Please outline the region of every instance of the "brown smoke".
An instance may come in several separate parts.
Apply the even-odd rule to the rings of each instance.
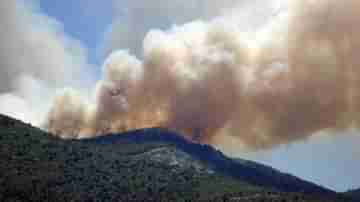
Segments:
[[[288,9],[280,13],[264,27],[251,34],[242,31],[238,25],[228,22],[226,16],[217,18],[210,22],[195,21],[167,31],[154,30],[148,33],[144,41],[144,60],[140,61],[126,52],[120,51],[113,53],[104,65],[103,78],[97,85],[96,100],[93,104],[80,104],[84,101],[68,92],[58,98],[48,116],[47,127],[50,132],[69,138],[78,138],[108,132],[117,132],[130,129],[157,126],[167,127],[186,134],[186,138],[196,141],[213,144],[228,144],[224,140],[234,138],[244,146],[251,149],[262,149],[303,139],[323,130],[342,130],[359,127],[360,97],[360,57],[356,54],[360,53],[360,25],[360,3],[356,0],[301,0],[289,3]]]

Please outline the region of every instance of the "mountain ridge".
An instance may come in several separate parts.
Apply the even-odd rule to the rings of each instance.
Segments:
[[[84,140],[86,141],[101,144],[114,144],[121,143],[121,141],[131,141],[139,143],[156,141],[174,143],[176,147],[194,156],[198,159],[208,162],[212,168],[221,172],[228,174],[232,177],[238,178],[259,186],[266,186],[274,188],[274,182],[276,182],[276,187],[279,191],[294,192],[299,192],[299,191],[310,194],[316,193],[327,194],[331,195],[335,193],[334,191],[304,180],[290,174],[282,172],[269,166],[262,165],[253,161],[242,159],[233,159],[224,155],[221,151],[217,150],[209,145],[203,145],[189,142],[181,136],[178,135],[173,131],[161,128],[150,128],[148,129],[142,129],[130,131],[119,134],[110,134],[100,137]],[[259,184],[258,178],[267,178],[271,183],[264,182]],[[292,187],[287,184],[291,183],[299,184],[295,187]],[[283,178],[291,179],[291,182],[284,182]],[[260,172],[259,169],[267,170],[269,173]],[[278,182],[274,179],[277,178],[271,175],[275,175],[279,176]],[[246,172],[239,173],[240,170]],[[253,168],[259,168],[257,170]]]
[[[96,201],[225,201],[232,198],[240,199],[244,201],[267,201],[269,198],[288,201],[312,202],[325,201],[350,201],[332,191],[284,174],[282,178],[291,179],[289,183],[284,185],[282,180],[276,181],[272,174],[279,171],[270,169],[270,175],[255,170],[262,164],[254,164],[249,161],[236,162],[210,146],[191,143],[171,131],[158,128],[146,129],[84,140],[62,140],[28,124],[0,115],[0,201],[8,202],[19,201],[50,201],[54,202],[71,201],[81,202]],[[285,186],[292,188],[287,191]]]

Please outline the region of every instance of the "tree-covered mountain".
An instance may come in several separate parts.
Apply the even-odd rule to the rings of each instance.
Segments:
[[[300,201],[304,202],[331,201],[347,201],[347,199],[330,190],[254,162],[243,160],[235,160],[227,157],[210,146],[190,143],[174,133],[164,129],[145,129],[119,134],[84,140],[62,140],[54,137],[41,130],[5,116],[0,116],[0,201],[48,201],[55,202],[60,201],[183,201]]]
[[[254,185],[275,189],[280,191],[293,192],[301,192],[313,194],[327,194],[331,195],[335,193],[330,190],[306,181],[291,175],[283,173],[270,167],[253,162],[241,159],[232,159],[227,157],[209,145],[201,145],[192,143],[187,141],[173,132],[164,129],[156,128],[147,129],[127,132],[122,134],[109,135],[93,139],[86,140],[96,144],[109,145],[122,145],[128,143],[142,144],[157,143],[172,145],[179,150],[188,154],[193,158],[206,164],[206,166],[217,172]]]

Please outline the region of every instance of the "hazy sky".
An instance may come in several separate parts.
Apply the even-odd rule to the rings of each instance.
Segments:
[[[55,18],[63,24],[65,32],[71,36],[82,41],[83,45],[88,48],[89,59],[91,63],[95,64],[96,71],[100,71],[100,67],[105,55],[117,48],[128,48],[140,57],[139,49],[142,43],[141,39],[150,28],[165,28],[169,27],[174,23],[181,23],[198,18],[208,18],[217,13],[211,8],[200,13],[194,13],[195,7],[201,6],[208,1],[203,0],[197,5],[191,5],[188,7],[181,7],[178,11],[177,6],[167,5],[162,8],[152,7],[149,5],[140,5],[143,1],[119,0],[115,3],[111,0],[104,0],[100,1],[90,0],[40,0],[42,9],[46,14]],[[260,152],[256,154],[237,154],[241,157],[245,157],[261,161],[281,170],[339,191],[343,191],[351,188],[360,187],[360,149],[355,148],[360,142],[360,137],[356,133],[345,136],[315,138],[295,144],[280,147],[271,151],[264,152]],[[189,10],[186,14],[180,15],[185,10]],[[173,12],[178,12],[176,15],[168,15]],[[141,12],[140,15],[132,12]],[[110,29],[111,24],[115,25]],[[106,35],[107,40],[103,41]],[[174,1],[175,4],[180,1]],[[260,24],[260,20],[256,22]],[[139,18],[133,16],[140,16]]]

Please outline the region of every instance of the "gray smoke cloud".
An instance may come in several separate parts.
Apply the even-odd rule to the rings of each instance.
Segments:
[[[0,112],[15,116],[29,122],[39,125],[50,105],[50,100],[56,89],[66,86],[79,87],[83,86],[91,80],[90,75],[87,61],[86,50],[78,41],[66,35],[63,30],[61,23],[41,13],[39,6],[39,2],[35,1],[7,0],[0,1],[0,23],[1,27],[0,40]],[[82,78],[80,83],[79,79],[80,74]]]

